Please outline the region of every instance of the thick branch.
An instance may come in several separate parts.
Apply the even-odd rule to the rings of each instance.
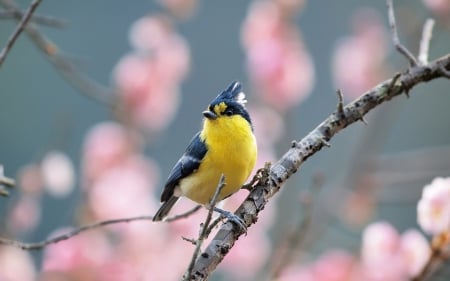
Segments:
[[[306,160],[324,147],[333,136],[348,126],[360,120],[370,111],[382,103],[388,101],[421,83],[445,76],[441,69],[450,69],[450,53],[424,66],[416,66],[411,68],[406,72],[398,75],[381,83],[348,105],[344,106],[341,113],[337,111],[332,114],[300,141],[294,141],[291,148],[268,170],[268,174],[261,178],[243,203],[235,213],[244,220],[248,228],[257,221],[259,212],[263,210],[269,199],[278,192],[281,187],[291,175],[295,173]],[[193,275],[191,280],[207,280],[208,276],[222,260],[237,240],[245,232],[233,226],[228,220],[220,229],[203,253],[199,256],[193,269]]]

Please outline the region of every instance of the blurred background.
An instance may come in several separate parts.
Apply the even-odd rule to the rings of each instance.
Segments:
[[[289,147],[292,140],[302,138],[334,111],[337,103],[336,89],[342,89],[346,103],[408,66],[406,60],[393,49],[384,1],[195,1],[64,1],[46,0],[38,7],[33,22],[34,35],[21,34],[0,70],[0,161],[6,176],[16,179],[17,185],[8,198],[0,198],[2,236],[25,241],[38,241],[77,226],[101,220],[140,215],[152,215],[159,206],[159,195],[169,171],[201,124],[201,110],[234,79],[242,82],[255,128],[259,149],[258,169],[267,161],[276,161]],[[292,280],[342,280],[325,278],[304,279],[307,265],[334,249],[331,268],[347,268],[360,258],[361,234],[367,225],[376,221],[387,221],[398,234],[417,226],[416,207],[423,187],[436,176],[450,176],[450,142],[448,81],[440,79],[414,88],[409,99],[403,95],[379,107],[367,116],[367,125],[360,122],[346,129],[332,139],[331,146],[310,158],[273,199],[246,237],[242,237],[210,280]],[[146,221],[118,225],[82,234],[71,240],[30,253],[0,246],[0,280],[178,280],[186,268],[193,249],[181,236],[196,238],[204,212],[192,218],[171,224],[156,224]],[[394,1],[401,41],[416,54],[425,20],[430,16],[436,20],[430,51],[430,60],[449,53],[450,2],[426,0]],[[5,11],[11,10],[11,1],[1,0],[0,42],[3,47],[18,22]],[[246,195],[244,191],[228,201],[225,208],[236,208]],[[193,205],[185,200],[177,208],[180,213]],[[23,11],[30,1],[14,1]],[[407,280],[395,275],[378,280]],[[45,36],[44,43],[36,44],[38,35]]]

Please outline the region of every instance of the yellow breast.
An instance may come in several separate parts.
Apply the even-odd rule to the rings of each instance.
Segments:
[[[200,138],[206,143],[207,148],[207,152],[197,171],[180,181],[179,187],[182,194],[192,200],[201,204],[205,204],[209,203],[216,190],[221,175],[224,174],[225,178],[225,186],[219,196],[218,200],[221,200],[238,191],[248,178],[255,164],[257,156],[257,150],[256,141],[249,123],[239,115],[234,115],[231,117],[223,116],[214,120],[204,119],[203,128]]]

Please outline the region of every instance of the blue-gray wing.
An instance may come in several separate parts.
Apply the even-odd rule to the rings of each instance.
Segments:
[[[167,180],[165,185],[164,190],[161,196],[161,202],[164,202],[168,200],[172,197],[175,188],[178,184],[180,180],[190,175],[196,171],[200,165],[201,162],[207,151],[207,148],[205,144],[200,138],[200,131],[192,139],[184,154],[178,161],[173,168]]]

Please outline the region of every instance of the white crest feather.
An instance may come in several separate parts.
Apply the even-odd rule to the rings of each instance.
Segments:
[[[235,98],[236,102],[240,103],[241,105],[245,106],[245,105],[247,102],[245,93],[241,91],[241,92],[238,93]]]

